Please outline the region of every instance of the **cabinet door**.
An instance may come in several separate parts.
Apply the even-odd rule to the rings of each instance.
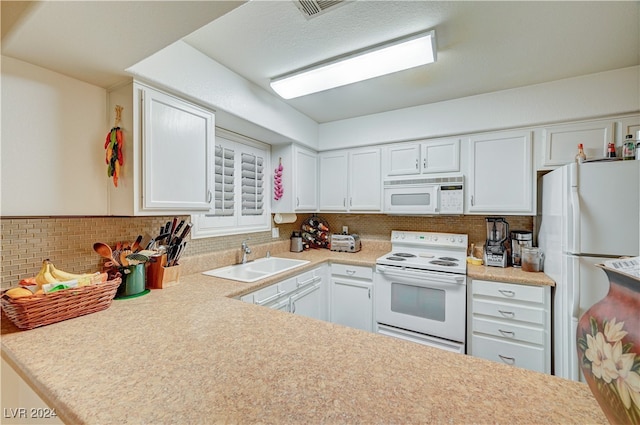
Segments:
[[[607,121],[597,121],[564,125],[553,126],[543,129],[543,147],[544,153],[543,166],[557,166],[567,164],[574,161],[578,150],[577,145],[582,142],[586,158],[604,158],[606,153],[607,144],[611,142],[615,142],[614,137],[615,121],[605,120]]]
[[[372,285],[367,283],[332,277],[331,300],[331,322],[371,332],[373,331],[373,316]]]
[[[531,132],[510,132],[470,137],[469,150],[469,189],[467,193],[468,212],[472,212],[496,214],[534,214],[533,195],[533,187]]]
[[[350,211],[380,211],[382,207],[381,202],[381,170],[380,149],[369,149],[365,150],[358,150],[350,152],[349,157],[349,204],[348,206]]]
[[[387,176],[409,175],[420,174],[420,144],[415,143],[413,144],[406,144],[395,146],[388,146],[385,150],[386,161],[385,174]]]
[[[143,208],[153,210],[172,210],[209,211],[211,207],[212,193],[210,185],[211,171],[211,163],[214,135],[214,117],[212,113],[162,93],[149,89],[143,92],[144,109],[143,146],[144,171],[143,176]]]
[[[291,296],[291,303],[290,308],[292,313],[296,314],[321,320],[327,320],[323,313],[323,300],[321,290],[322,281],[314,284],[310,285]]]
[[[460,139],[452,139],[447,140],[422,143],[422,173],[458,172],[460,169]]]
[[[348,187],[347,183],[348,177],[348,166],[347,153],[344,151],[321,154],[319,159],[320,165],[320,210],[347,211],[347,193]]]
[[[318,194],[317,190],[318,164],[317,156],[315,153],[298,148],[296,148],[294,158],[295,176],[296,198],[294,207],[296,211],[315,211],[318,207]]]

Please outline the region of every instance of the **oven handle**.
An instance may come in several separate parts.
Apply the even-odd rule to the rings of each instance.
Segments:
[[[427,271],[409,270],[404,269],[400,272],[384,266],[378,265],[375,270],[382,274],[407,279],[427,279],[430,281],[434,281],[447,284],[452,284],[465,285],[466,281],[466,275],[451,275],[440,273],[436,273]]]

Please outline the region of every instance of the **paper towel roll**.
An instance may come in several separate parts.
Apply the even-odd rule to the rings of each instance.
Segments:
[[[274,216],[274,221],[276,224],[287,223],[292,223],[296,221],[297,217],[295,213],[283,213],[285,214],[276,213]]]

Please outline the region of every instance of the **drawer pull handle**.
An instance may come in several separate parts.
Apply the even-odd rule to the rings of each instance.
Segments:
[[[502,316],[511,318],[515,317],[515,313],[511,311],[508,311],[498,310],[499,312]]]
[[[509,297],[513,297],[515,296],[515,292],[510,290],[502,290],[502,289],[498,291],[501,293],[505,296]]]
[[[513,337],[515,336],[515,333],[512,331],[507,331],[500,329],[498,329],[500,333],[504,336]]]
[[[515,363],[515,358],[513,357],[504,356],[500,354],[498,354],[499,358],[504,362],[507,364],[512,365],[516,364]]]
[[[356,270],[351,270],[347,269],[346,272],[347,274],[351,276],[355,274],[356,272]]]

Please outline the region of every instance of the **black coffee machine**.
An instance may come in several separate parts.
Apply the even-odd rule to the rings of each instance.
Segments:
[[[501,217],[486,217],[487,237],[484,248],[484,264],[488,266],[503,267],[507,267],[509,264],[510,253],[509,232],[509,224]]]

